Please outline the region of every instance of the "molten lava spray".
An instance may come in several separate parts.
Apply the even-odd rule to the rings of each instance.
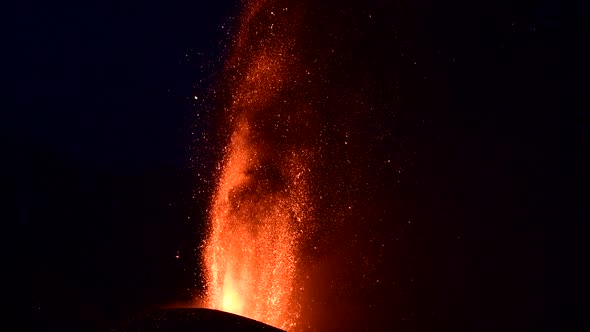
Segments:
[[[231,96],[225,111],[228,117],[228,141],[219,170],[219,176],[210,211],[210,233],[206,242],[205,261],[207,276],[207,303],[209,307],[245,316],[284,329],[293,329],[299,316],[300,307],[297,297],[302,288],[297,281],[298,249],[300,240],[309,229],[307,222],[311,208],[308,199],[308,172],[312,154],[306,147],[306,139],[299,138],[310,129],[305,120],[306,107],[284,99],[284,94],[293,92],[293,81],[300,71],[294,71],[298,62],[293,50],[293,40],[295,11],[283,6],[277,7],[264,1],[255,1],[246,6],[227,66],[227,83]]]
[[[413,42],[400,31],[416,30],[415,22],[406,23],[405,4],[393,1],[323,0],[245,0],[220,81],[214,90],[214,97],[223,121],[221,128],[224,148],[208,213],[209,227],[203,254],[206,279],[206,306],[242,315],[289,331],[393,330],[414,316],[417,273],[406,265],[422,252],[420,244],[411,255],[407,250],[424,209],[417,203],[423,176],[415,168],[419,148],[424,149],[433,133],[422,143],[428,120],[438,107],[438,100],[420,92],[435,80],[422,73],[413,53]]]
[[[240,121],[231,139],[211,213],[212,228],[206,251],[206,260],[209,271],[209,305],[214,308],[246,316],[282,328],[291,327],[297,317],[292,311],[297,306],[293,301],[293,293],[296,263],[296,249],[306,215],[304,167],[305,163],[295,150],[287,154],[285,164],[278,169],[263,157],[264,153],[252,140],[249,122],[245,119]]]

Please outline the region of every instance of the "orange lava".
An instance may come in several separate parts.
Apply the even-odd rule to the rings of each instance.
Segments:
[[[248,121],[244,120],[239,122],[231,140],[211,212],[211,232],[206,248],[205,259],[208,270],[208,303],[210,307],[249,317],[283,329],[294,328],[299,313],[293,290],[296,283],[297,245],[301,235],[302,223],[306,218],[306,189],[304,164],[296,152],[292,151],[288,162],[274,175],[269,166],[256,145],[252,141]]]
[[[230,125],[227,145],[210,211],[210,231],[205,247],[204,259],[207,276],[207,305],[212,308],[239,314],[284,329],[295,329],[301,307],[297,298],[302,289],[297,280],[298,249],[310,211],[307,187],[309,153],[302,147],[289,143],[289,118],[285,114],[289,112],[276,106],[276,100],[283,89],[293,64],[290,38],[284,23],[282,32],[278,29],[288,13],[288,8],[268,9],[265,1],[253,1],[245,10],[232,54],[227,65],[231,74],[228,80],[232,98],[226,110]],[[286,138],[279,150],[274,137]],[[268,16],[271,22],[258,24]],[[261,118],[273,120],[261,122]],[[259,30],[262,25],[266,31]]]

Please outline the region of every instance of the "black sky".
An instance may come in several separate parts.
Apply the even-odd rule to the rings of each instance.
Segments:
[[[225,1],[204,5],[200,3],[164,3],[139,1],[135,2],[46,3],[32,4],[21,10],[11,26],[12,37],[17,42],[13,50],[17,63],[8,67],[16,91],[13,95],[16,107],[9,114],[11,122],[3,122],[3,130],[18,137],[43,144],[59,153],[90,164],[111,167],[148,167],[154,165],[179,165],[183,163],[185,145],[180,141],[187,138],[190,116],[187,100],[193,93],[195,84],[208,77],[213,69],[210,62],[218,61],[225,38],[222,26],[229,16],[236,13],[237,4]]]
[[[191,169],[190,152],[193,136],[210,129],[206,122],[194,121],[194,95],[205,91],[219,68],[227,37],[225,28],[238,6],[226,0],[213,3],[187,2],[82,2],[23,3],[9,20],[7,76],[10,82],[7,95],[10,107],[3,110],[0,125],[5,166],[10,194],[8,218],[15,218],[27,244],[17,264],[27,281],[33,326],[43,329],[57,328],[74,331],[105,330],[130,314],[164,303],[188,300],[200,286],[196,280],[194,252],[199,236],[196,229],[208,196],[194,194],[201,190]],[[207,174],[215,161],[207,156],[208,147],[203,149],[198,173]],[[183,262],[179,264],[178,254],[182,254]]]
[[[5,70],[10,84],[5,93],[9,106],[3,110],[0,132],[10,200],[7,214],[27,240],[18,266],[30,290],[30,316],[34,327],[70,331],[104,331],[137,312],[165,303],[188,300],[201,286],[194,253],[200,232],[218,146],[195,139],[215,132],[214,105],[200,104],[201,118],[195,119],[195,95],[204,94],[218,76],[238,2],[226,0],[210,2],[62,2],[30,3],[19,7],[8,22]],[[376,54],[369,70],[374,77],[400,68],[401,123],[385,123],[407,140],[402,145],[412,157],[406,181],[401,184],[406,215],[419,222],[407,228],[401,242],[392,242],[398,253],[394,262],[407,262],[407,272],[394,274],[408,290],[390,307],[380,301],[378,314],[394,310],[407,319],[417,321],[415,330],[436,330],[436,321],[471,330],[537,330],[561,325],[562,319],[589,312],[574,294],[582,285],[573,280],[564,286],[563,274],[581,274],[585,265],[582,216],[583,175],[588,170],[587,153],[588,116],[577,100],[581,94],[579,65],[584,62],[579,20],[584,17],[581,9],[551,1],[512,3],[508,0],[483,3],[449,1],[395,1],[384,7],[400,9],[392,17],[399,33],[390,47],[391,30],[372,31],[365,44]],[[369,1],[366,6],[381,6],[389,1]],[[393,66],[386,56],[396,52]],[[399,146],[385,152],[394,156]],[[376,275],[388,277],[388,269]]]

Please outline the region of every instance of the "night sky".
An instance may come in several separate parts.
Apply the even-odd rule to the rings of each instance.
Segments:
[[[573,278],[564,284],[563,275],[581,275],[587,260],[583,254],[582,179],[587,168],[588,117],[578,103],[582,41],[580,29],[581,8],[550,2],[396,1],[300,2],[308,17],[309,45],[322,49],[323,33],[336,33],[335,60],[330,63],[331,93],[344,96],[335,106],[357,96],[365,97],[372,112],[351,115],[346,110],[323,113],[328,122],[339,117],[356,120],[348,128],[359,135],[352,152],[333,151],[332,157],[351,157],[353,166],[388,159],[394,166],[361,171],[356,181],[380,185],[367,196],[356,199],[364,206],[347,217],[364,222],[350,223],[313,240],[326,248],[319,256],[317,289],[321,289],[331,280],[340,284],[316,298],[325,308],[306,315],[316,320],[318,329],[340,327],[329,320],[343,320],[343,326],[376,330],[386,325],[410,331],[453,330],[539,330],[576,323],[572,318],[589,310],[576,296],[582,285]],[[17,254],[16,278],[26,280],[27,320],[40,330],[105,331],[138,314],[159,306],[188,302],[204,288],[198,264],[199,242],[204,238],[205,216],[224,139],[220,133],[223,118],[219,110],[225,92],[219,83],[239,9],[238,1],[225,0],[210,2],[56,2],[23,4],[8,21],[5,74],[9,81],[0,126],[3,165],[9,197],[3,219],[25,239],[11,247]],[[347,179],[340,169],[335,169],[334,178]],[[347,241],[356,236],[360,244]],[[371,275],[371,285],[362,275]]]

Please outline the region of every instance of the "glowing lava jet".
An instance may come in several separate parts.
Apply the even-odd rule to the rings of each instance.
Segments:
[[[309,167],[312,157],[304,138],[309,128],[306,107],[284,96],[295,90],[297,78],[303,72],[298,68],[293,39],[297,14],[291,8],[264,1],[254,1],[247,5],[243,14],[240,29],[227,64],[227,86],[231,92],[231,100],[225,110],[228,118],[228,141],[219,170],[219,177],[209,214],[210,231],[205,248],[205,266],[207,273],[207,303],[208,307],[242,315],[284,329],[293,329],[299,317],[300,307],[298,299],[302,288],[298,280],[297,270],[300,241],[309,231],[308,221],[311,209],[308,199]]]

